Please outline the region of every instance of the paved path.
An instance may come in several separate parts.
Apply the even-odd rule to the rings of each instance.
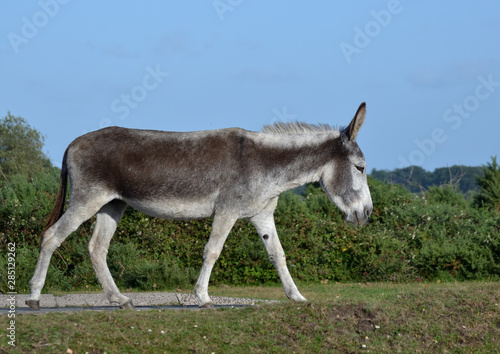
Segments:
[[[59,296],[55,296],[51,294],[43,294],[40,299],[41,311],[36,311],[26,306],[24,301],[30,296],[26,294],[20,294],[18,295],[0,295],[0,315],[5,315],[14,309],[16,314],[36,314],[52,312],[70,312],[90,310],[108,311],[120,309],[118,306],[111,306],[103,294],[70,294]],[[164,309],[168,310],[181,309],[198,309],[198,301],[195,296],[191,294],[175,293],[123,293],[132,300],[137,310],[142,311],[156,309]],[[251,306],[258,302],[263,302],[266,300],[258,300],[243,298],[223,297],[211,296],[211,297],[216,308],[225,307],[240,307]]]

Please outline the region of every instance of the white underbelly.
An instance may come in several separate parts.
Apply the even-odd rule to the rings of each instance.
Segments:
[[[215,198],[206,198],[208,199],[196,200],[184,200],[174,199],[150,201],[144,200],[125,200],[129,205],[145,214],[155,217],[167,219],[201,219],[214,216]]]

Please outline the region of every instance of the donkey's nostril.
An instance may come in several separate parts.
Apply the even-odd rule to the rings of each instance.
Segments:
[[[373,208],[366,208],[365,211],[365,215],[367,219],[371,214],[373,209]]]

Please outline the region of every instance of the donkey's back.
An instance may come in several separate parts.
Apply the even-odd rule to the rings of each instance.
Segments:
[[[97,194],[107,194],[124,201],[144,212],[158,217],[191,219],[213,216],[215,206],[229,196],[236,188],[244,188],[243,173],[245,166],[241,161],[242,154],[248,153],[247,142],[256,134],[237,128],[210,131],[190,132],[170,132],[109,127],[81,136],[68,146],[66,160],[72,187],[72,196],[78,197],[84,190],[86,195],[91,191]]]

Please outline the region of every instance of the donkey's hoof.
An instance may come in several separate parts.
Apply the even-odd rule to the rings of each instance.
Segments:
[[[121,309],[134,310],[136,309],[131,300],[129,300],[119,306],[120,308]]]
[[[215,307],[213,303],[211,302],[209,302],[199,306],[200,309],[214,309]]]
[[[38,300],[31,300],[27,299],[25,302],[26,305],[35,310],[40,310],[40,301]]]

